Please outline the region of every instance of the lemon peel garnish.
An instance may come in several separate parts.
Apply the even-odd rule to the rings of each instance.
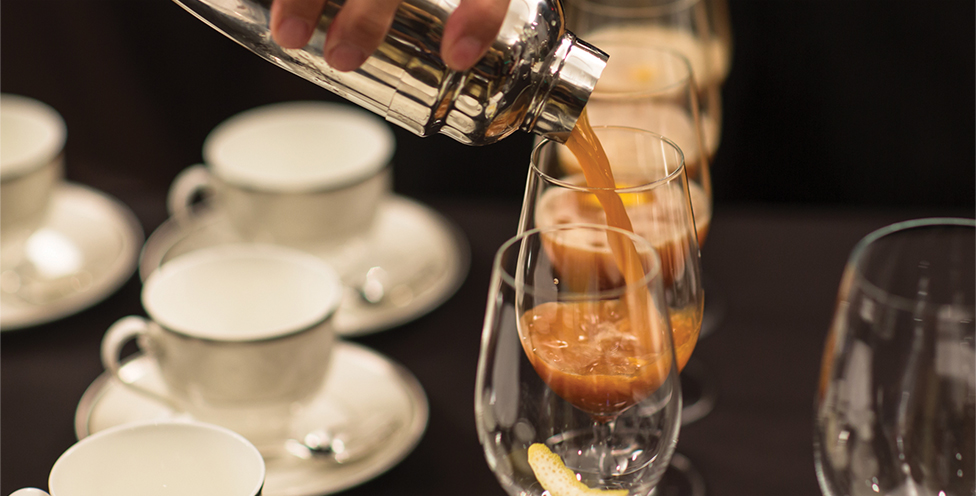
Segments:
[[[542,486],[552,496],[626,496],[630,493],[625,489],[610,490],[589,487],[577,480],[576,475],[572,470],[566,467],[561,458],[550,450],[545,444],[535,443],[528,448],[528,462],[536,478]]]

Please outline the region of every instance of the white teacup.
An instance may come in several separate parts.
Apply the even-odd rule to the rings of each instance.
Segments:
[[[30,235],[40,227],[44,221],[52,192],[63,175],[63,150],[66,138],[66,126],[61,116],[49,106],[36,100],[12,94],[1,94],[0,99],[0,264],[5,268],[16,266],[23,256],[23,245]]]
[[[157,421],[146,423],[125,424],[99,432],[83,439],[64,452],[55,463],[50,473],[48,485],[51,496],[167,496],[177,494],[183,496],[257,496],[261,494],[265,476],[265,464],[259,451],[242,436],[225,428],[203,423],[172,421]],[[16,491],[10,496],[38,496],[49,494],[39,489],[28,488]]]
[[[205,140],[203,151],[205,165],[196,165],[182,171],[171,186],[168,201],[169,212],[178,220],[190,218],[192,202],[202,193],[212,194],[215,207],[226,216],[233,227],[245,240],[281,244],[324,252],[337,249],[364,238],[371,228],[379,205],[391,189],[391,161],[395,147],[395,138],[388,124],[373,114],[349,105],[323,102],[290,102],[259,107],[239,114],[218,125]]]
[[[103,338],[101,352],[103,365],[122,383],[200,421],[220,424],[244,435],[262,449],[278,446],[295,433],[290,432],[292,419],[323,385],[330,361],[335,335],[330,319],[339,305],[343,288],[335,271],[321,259],[294,249],[271,245],[229,244],[198,250],[171,260],[152,273],[142,289],[142,303],[151,319],[129,316],[114,323]],[[167,392],[146,389],[120,372],[119,353],[125,343],[135,338],[142,352],[156,361]]]

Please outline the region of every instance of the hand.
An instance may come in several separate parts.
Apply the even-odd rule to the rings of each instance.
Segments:
[[[392,24],[393,18],[401,0],[347,0],[329,27],[324,48],[325,61],[333,68],[340,71],[350,71],[359,67],[378,47]],[[470,68],[483,56],[498,33],[507,11],[509,0],[461,0],[459,5],[447,21],[441,48],[441,56],[450,69],[462,71]],[[271,30],[274,41],[284,48],[301,48],[308,43],[326,0],[273,0],[271,11]]]

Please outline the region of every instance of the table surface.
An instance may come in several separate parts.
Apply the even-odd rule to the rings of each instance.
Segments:
[[[817,381],[822,344],[830,321],[841,272],[851,247],[868,232],[896,221],[947,212],[889,211],[718,205],[703,257],[707,299],[725,304],[725,312],[716,331],[701,341],[694,355],[718,390],[718,403],[709,416],[682,429],[677,447],[704,476],[709,496],[818,495],[811,447],[813,394]],[[464,283],[451,299],[426,315],[394,329],[354,339],[400,362],[416,375],[427,393],[431,413],[427,430],[415,450],[389,472],[346,492],[351,495],[386,494],[504,494],[484,460],[474,426],[473,395],[476,365],[492,257],[497,247],[514,233],[519,206],[511,201],[430,199],[426,202],[460,226],[471,244],[471,269]],[[0,468],[0,495],[24,486],[45,486],[48,471],[61,452],[74,443],[73,418],[78,401],[89,384],[103,371],[99,359],[99,341],[110,323],[129,314],[145,315],[139,303],[140,281],[134,276],[119,291],[95,306],[70,317],[39,327],[0,333]],[[149,233],[165,215],[163,193],[131,206]]]

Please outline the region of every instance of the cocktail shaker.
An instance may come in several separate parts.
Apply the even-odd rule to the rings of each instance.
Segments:
[[[511,0],[504,24],[485,56],[472,68],[462,73],[449,69],[440,57],[440,45],[446,21],[460,0],[404,0],[399,7],[392,26],[381,46],[356,71],[340,72],[328,66],[322,55],[327,29],[343,2],[330,0],[325,7],[310,42],[302,49],[283,49],[272,40],[270,28],[270,0],[174,0],[199,19],[265,59],[378,114],[421,137],[440,132],[464,144],[483,145],[495,142],[520,129],[565,142],[606,64],[607,55],[564,29],[562,7],[554,0]]]

